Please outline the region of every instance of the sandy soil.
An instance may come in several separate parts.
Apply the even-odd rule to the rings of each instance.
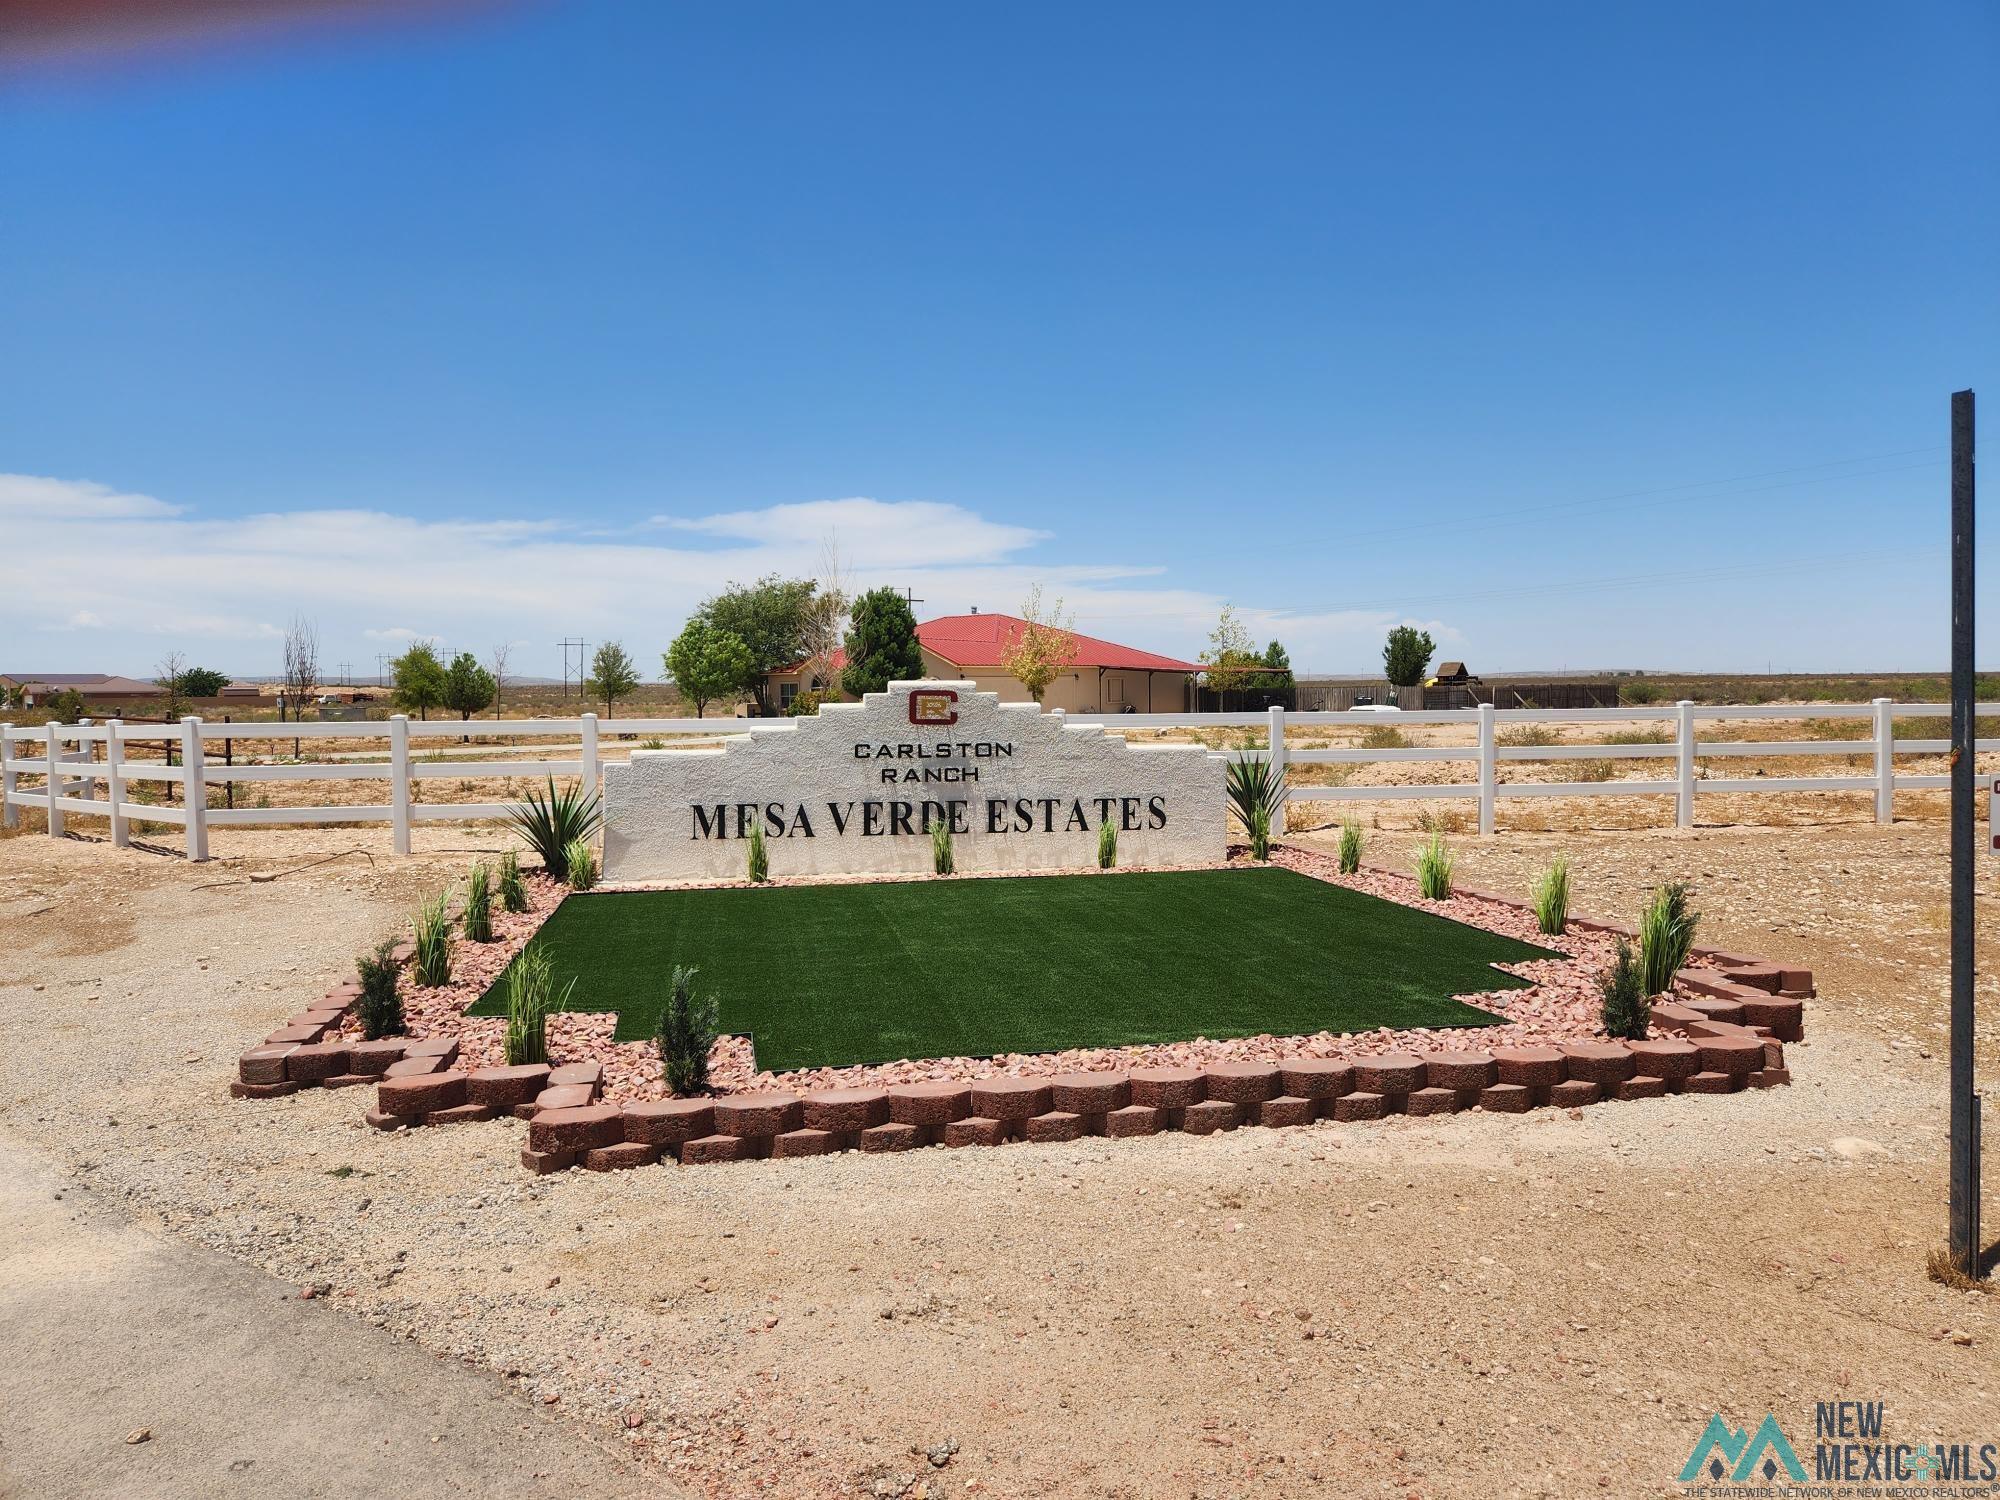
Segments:
[[[697,1494],[1222,1497],[1266,1492],[1339,1496],[1665,1495],[1710,1413],[1752,1423],[1769,1409],[1805,1444],[1816,1399],[1885,1400],[1891,1437],[2000,1442],[2000,1297],[1947,1291],[1922,1276],[1943,1219],[1943,829],[1935,823],[1462,839],[1460,878],[1483,889],[1514,890],[1558,846],[1575,860],[1579,908],[1617,915],[1668,874],[1696,881],[1708,941],[1813,965],[1822,985],[1786,1090],[1584,1110],[1111,1142],[527,1179],[514,1160],[523,1126],[507,1121],[388,1138],[363,1129],[352,1092],[233,1104],[220,1096],[234,1058],[491,839],[473,830],[421,829],[419,847],[451,850],[401,863],[374,854],[373,834],[324,830],[218,837],[213,865],[38,837],[0,839],[2,1135],[32,1144],[149,1228],[227,1251],[299,1286],[325,1286],[337,1313],[499,1373],[548,1414],[625,1445]],[[1379,833],[1371,857],[1406,859],[1413,837]],[[2000,1066],[1989,982],[1981,1066]],[[1881,1146],[1850,1161],[1831,1143],[1852,1136]],[[1981,905],[1988,932],[2000,934],[1989,878]]]

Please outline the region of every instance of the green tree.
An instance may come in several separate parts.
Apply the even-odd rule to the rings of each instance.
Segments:
[[[396,705],[406,712],[416,710],[422,720],[427,718],[429,708],[443,706],[446,700],[447,680],[446,670],[431,642],[420,641],[412,644],[404,654],[392,660],[393,698]]]
[[[492,705],[497,689],[495,678],[470,651],[460,651],[446,668],[443,696],[444,707],[460,712],[462,721]]]
[[[616,700],[629,694],[640,684],[637,668],[620,642],[612,641],[601,644],[593,654],[590,674],[584,681],[585,690],[605,701],[605,717],[612,717]]]
[[[1237,618],[1232,607],[1225,605],[1209,638],[1209,645],[1200,656],[1207,686],[1220,694],[1255,685],[1254,674],[1247,669],[1263,664],[1256,652],[1248,631]]]
[[[178,683],[181,694],[187,698],[210,698],[219,696],[230,680],[227,674],[209,668],[191,667],[181,671]]]
[[[1400,687],[1418,686],[1424,681],[1430,661],[1435,651],[1435,644],[1428,633],[1406,625],[1399,625],[1389,631],[1384,649],[1385,674],[1391,684]]]
[[[1262,657],[1262,665],[1272,670],[1260,675],[1258,686],[1281,692],[1292,690],[1295,686],[1295,678],[1292,672],[1288,653],[1279,641],[1273,639],[1268,645]]]
[[[65,687],[48,698],[42,705],[48,716],[49,722],[69,724],[84,718],[87,706],[86,701],[80,691],[74,687]]]
[[[682,698],[695,704],[698,717],[704,717],[707,703],[740,691],[757,671],[752,651],[736,633],[715,627],[704,615],[698,613],[689,620],[663,657],[663,665]]]
[[[841,687],[853,698],[884,690],[890,681],[920,679],[923,675],[922,654],[916,635],[916,623],[908,600],[895,589],[884,587],[861,594],[854,602],[845,645],[847,663],[841,676]]]
[[[1048,686],[1075,661],[1079,648],[1073,633],[1073,618],[1065,614],[1060,598],[1045,608],[1039,583],[1034,585],[1022,606],[1023,631],[1002,653],[1002,665],[1027,689],[1037,704],[1042,703]]]
[[[753,665],[740,685],[752,691],[762,712],[769,712],[766,678],[769,674],[797,664],[810,650],[808,639],[818,587],[812,579],[788,579],[769,574],[750,585],[733,584],[702,603],[695,615],[715,630],[735,635],[748,651]]]

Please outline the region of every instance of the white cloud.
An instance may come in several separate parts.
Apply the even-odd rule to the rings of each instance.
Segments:
[[[683,518],[661,517],[638,534],[591,531],[587,522],[430,520],[368,509],[307,510],[218,518],[92,482],[9,476],[0,480],[0,640],[63,628],[73,637],[64,660],[37,669],[139,671],[166,650],[186,649],[224,671],[276,671],[284,623],[297,613],[317,621],[323,661],[368,660],[379,650],[422,638],[484,654],[497,642],[512,642],[514,673],[554,675],[560,638],[621,639],[648,670],[698,601],[736,579],[817,573],[826,537],[835,536],[850,585],[911,587],[923,617],[981,608],[1014,613],[1033,584],[1065,599],[1081,630],[1144,648],[1193,657],[1225,601],[1219,594],[1161,584],[1157,566],[1038,565],[1026,554],[1049,535],[945,503],[845,498]],[[1290,614],[1236,602],[1258,640],[1280,636],[1301,668],[1367,666],[1392,615],[1369,611]],[[1426,624],[1442,640],[1456,637],[1445,625]]]

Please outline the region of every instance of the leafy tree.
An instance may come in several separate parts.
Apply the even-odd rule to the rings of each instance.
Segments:
[[[493,673],[486,669],[470,651],[459,651],[445,671],[443,706],[460,713],[462,720],[482,711],[492,703],[498,689]]]
[[[407,712],[415,709],[422,719],[427,719],[428,709],[445,705],[448,683],[446,670],[431,642],[419,641],[411,645],[403,655],[392,660],[393,698],[397,706]]]
[[[1392,685],[1400,687],[1417,686],[1424,681],[1430,661],[1435,651],[1435,644],[1428,633],[1406,625],[1399,625],[1389,630],[1384,650],[1385,674]]]
[[[1288,654],[1280,642],[1273,640],[1268,644],[1262,658],[1262,664],[1271,670],[1260,675],[1258,686],[1275,691],[1289,691],[1296,686]]]
[[[229,675],[213,669],[197,667],[188,667],[180,674],[179,687],[182,695],[187,698],[210,698],[219,696],[230,680]]]
[[[663,664],[682,698],[695,704],[698,717],[704,717],[706,704],[743,689],[757,670],[752,651],[736,633],[718,628],[699,612],[688,621],[663,657]]]
[[[769,574],[750,585],[734,584],[702,603],[696,615],[715,630],[735,635],[748,651],[753,665],[741,684],[754,694],[761,710],[766,711],[766,675],[797,664],[809,651],[809,628],[815,612],[817,585],[812,579],[787,579]]]
[[[1253,685],[1254,674],[1246,669],[1262,665],[1262,658],[1256,654],[1249,632],[1236,617],[1232,607],[1225,605],[1209,638],[1209,645],[1200,656],[1207,685],[1220,694]]]
[[[84,718],[87,706],[86,701],[80,691],[74,687],[65,687],[45,700],[43,707],[48,715],[49,722],[69,724]]]
[[[885,690],[890,681],[920,679],[923,675],[922,653],[916,636],[916,623],[908,599],[893,588],[883,587],[863,593],[854,601],[850,627],[846,637],[846,663],[840,682],[845,692],[854,697]]]
[[[606,718],[611,717],[616,700],[630,694],[639,684],[640,679],[635,665],[620,642],[612,641],[601,644],[593,654],[590,674],[584,681],[585,690],[604,699]]]
[[[1073,618],[1065,615],[1060,598],[1044,609],[1040,584],[1035,584],[1022,606],[1023,632],[1002,651],[1002,666],[1026,687],[1036,703],[1040,704],[1049,685],[1074,662],[1078,648],[1073,632]]]

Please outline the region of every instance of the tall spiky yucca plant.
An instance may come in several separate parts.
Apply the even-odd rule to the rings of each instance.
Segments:
[[[1639,958],[1646,995],[1653,996],[1667,992],[1678,970],[1686,965],[1700,917],[1689,905],[1689,889],[1685,882],[1671,882],[1656,888],[1641,917]]]
[[[541,857],[548,875],[558,880],[568,879],[568,850],[579,839],[588,840],[602,825],[601,803],[596,794],[585,795],[579,785],[558,790],[551,774],[547,782],[547,795],[530,789],[525,802],[512,808],[507,821]]]
[[[1268,860],[1272,831],[1285,801],[1286,789],[1285,773],[1268,759],[1239,752],[1228,762],[1225,784],[1229,806],[1245,830],[1253,857],[1259,860]]]
[[[462,919],[464,935],[468,941],[479,943],[491,942],[493,936],[491,920],[492,900],[491,876],[487,865],[483,862],[475,865],[469,878]]]

